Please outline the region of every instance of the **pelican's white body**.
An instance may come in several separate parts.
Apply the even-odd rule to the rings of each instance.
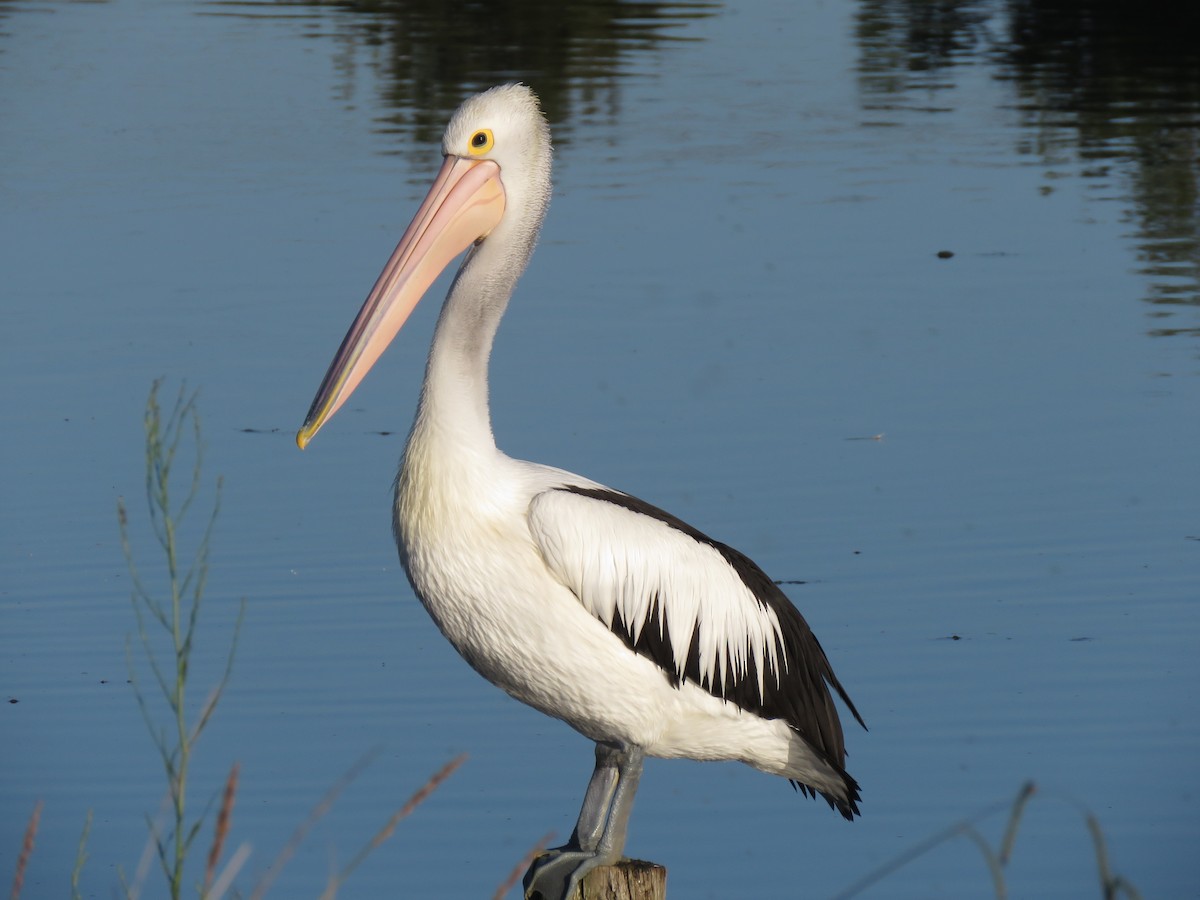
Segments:
[[[656,520],[599,501],[560,492],[563,486],[601,487],[575,474],[506,457],[492,444],[467,443],[423,414],[413,429],[397,483],[395,527],[401,557],[417,595],[448,640],[479,673],[517,699],[566,722],[592,740],[627,742],[656,757],[739,761],[835,794],[845,791],[842,781],[783,719],[766,720],[687,681],[675,687],[658,664],[631,651],[580,598],[551,567],[563,568],[562,555],[550,549],[565,542],[590,547],[594,559],[579,561],[579,582],[587,563],[612,575],[612,584],[629,586],[628,599],[645,596],[638,585],[681,577],[708,584],[710,601],[738,631],[726,639],[731,646],[758,614],[758,630],[771,626],[718,553]],[[614,605],[622,599],[619,587],[611,595]]]

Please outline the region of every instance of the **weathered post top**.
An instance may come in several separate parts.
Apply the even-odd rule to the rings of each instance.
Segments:
[[[666,900],[666,868],[657,864],[641,860],[623,859],[613,865],[597,867],[586,874],[580,886],[567,900]],[[544,898],[536,891],[526,896],[526,900],[555,900],[555,898]]]

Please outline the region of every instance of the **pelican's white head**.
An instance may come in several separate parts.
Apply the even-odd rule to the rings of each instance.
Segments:
[[[490,273],[510,289],[531,255],[550,197],[551,147],[549,129],[532,89],[518,83],[494,88],[467,99],[452,117],[443,139],[444,162],[434,182],[343,341],[319,389],[296,441],[302,450],[321,427],[347,399],[386,348],[437,275],[469,246],[476,249],[467,260],[488,258]]]
[[[505,214],[497,229],[515,229],[529,245],[522,250],[531,251],[550,199],[552,154],[549,128],[534,92],[528,86],[513,83],[495,87],[468,98],[453,115],[444,134],[442,148],[445,156],[469,160],[489,160],[498,165],[505,196]]]

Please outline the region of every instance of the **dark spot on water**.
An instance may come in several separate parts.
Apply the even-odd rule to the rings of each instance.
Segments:
[[[953,251],[946,250],[941,250],[936,253],[937,258],[942,259],[951,259],[954,255]]]

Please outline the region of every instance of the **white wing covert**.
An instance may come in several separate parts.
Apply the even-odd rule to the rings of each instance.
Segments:
[[[579,600],[581,604],[635,652],[654,661],[676,685],[686,680],[763,718],[784,720],[836,769],[844,772],[844,735],[829,687],[833,688],[859,723],[866,726],[834,672],[820,644],[802,615],[774,582],[748,557],[639,498],[598,486],[567,483],[535,495],[528,510],[531,534],[550,570]]]
[[[715,545],[675,518],[630,496],[605,489],[567,486],[538,494],[530,504],[529,518],[532,535],[552,573],[578,598],[582,605],[633,649],[653,659],[673,681],[692,680],[715,695],[731,700],[731,692],[752,693],[760,705],[779,684],[784,663],[784,636],[776,610],[756,597]]]

